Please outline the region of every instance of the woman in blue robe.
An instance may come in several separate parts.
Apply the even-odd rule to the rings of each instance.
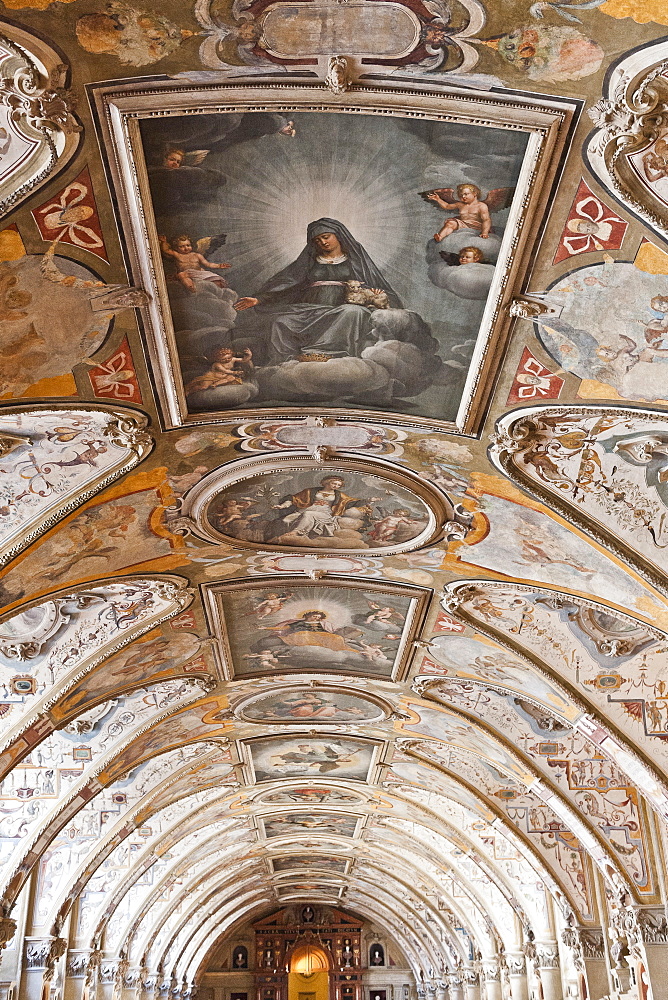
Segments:
[[[375,341],[371,334],[371,308],[347,302],[348,289],[346,282],[353,280],[361,282],[364,287],[386,293],[390,308],[402,308],[399,298],[362,246],[339,220],[322,218],[308,225],[306,247],[294,262],[269,279],[255,295],[239,299],[234,308],[239,312],[253,308],[252,329],[265,335],[268,364],[279,364],[288,360],[323,361],[336,357],[360,357],[363,349]],[[247,325],[243,322],[238,328],[239,332]]]

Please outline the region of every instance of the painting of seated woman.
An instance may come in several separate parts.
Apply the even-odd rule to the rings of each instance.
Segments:
[[[421,535],[430,522],[430,511],[424,501],[395,483],[363,473],[350,471],[319,473],[305,470],[286,473],[272,472],[234,485],[222,491],[207,507],[207,520],[216,533],[229,538],[272,547],[360,550],[402,546]]]
[[[441,421],[455,420],[481,325],[527,147],[527,135],[521,131],[390,115],[296,111],[286,115],[247,111],[144,119],[140,127],[152,203],[155,246],[159,247],[187,409],[192,415],[241,409],[252,413],[294,406],[339,410],[372,409]]]

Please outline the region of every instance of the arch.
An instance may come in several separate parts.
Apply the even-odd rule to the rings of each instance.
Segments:
[[[3,474],[4,502],[11,509],[0,525],[0,567],[6,565],[44,533],[144,459],[153,447],[153,439],[147,432],[148,419],[142,412],[96,404],[53,404],[13,406],[0,411],[0,468]]]

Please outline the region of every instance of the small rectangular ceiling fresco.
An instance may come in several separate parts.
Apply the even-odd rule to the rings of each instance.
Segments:
[[[293,577],[276,577],[272,586],[258,579],[206,586],[209,608],[226,670],[236,678],[295,672],[352,674],[391,679],[401,674],[409,648],[409,643],[422,615],[428,592],[416,587],[349,583],[330,578],[315,585]]]

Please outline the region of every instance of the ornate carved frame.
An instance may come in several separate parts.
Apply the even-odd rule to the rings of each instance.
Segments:
[[[414,644],[427,612],[432,591],[409,584],[382,583],[364,578],[351,579],[345,576],[329,575],[314,582],[305,576],[273,575],[248,578],[238,578],[228,582],[203,584],[201,588],[203,602],[210,630],[217,640],[215,650],[225,680],[235,679],[233,656],[229,643],[224,611],[220,595],[235,591],[246,592],[253,589],[289,589],[295,591],[300,589],[318,587],[375,592],[380,596],[400,596],[412,599],[408,615],[404,625],[391,680],[401,680],[406,674],[416,648]],[[347,674],[351,676],[376,676],[372,672],[364,673],[348,669]],[[273,671],[253,671],[252,676],[275,676]],[[343,671],[331,671],[332,675],[338,677],[344,676]],[[295,675],[298,670],[284,670],[286,674]],[[327,675],[328,671],[324,668],[320,673]]]
[[[27,30],[3,20],[0,36],[0,50],[4,50],[0,71],[0,105],[9,129],[14,131],[16,138],[31,147],[0,180],[0,217],[8,213],[69,162],[78,149],[82,127],[73,113],[73,107],[67,87],[69,71],[60,54],[42,39]]]
[[[355,84],[346,79],[341,86],[285,74],[274,79],[227,80],[224,75],[210,74],[215,78],[205,85],[182,80],[161,81],[150,86],[140,80],[124,84],[109,83],[91,86],[102,150],[106,153],[110,184],[117,197],[119,221],[127,242],[129,261],[135,282],[146,290],[151,298],[142,316],[165,427],[170,428],[193,424],[228,423],[265,417],[270,411],[260,408],[189,414],[179,369],[176,340],[168,304],[166,284],[160,262],[160,249],[150,202],[147,171],[140,139],[140,119],[247,110],[268,110],[287,114],[300,111],[401,116],[476,125],[528,133],[528,146],[456,421],[446,421],[375,411],[372,419],[470,434],[476,433],[483,419],[499,362],[510,332],[512,298],[521,291],[557,171],[579,106],[577,101],[515,94],[511,97],[449,86],[432,78]],[[326,407],[327,414],[341,419],[370,420],[369,411]],[[286,406],[274,411],[284,417],[302,417],[308,412],[322,414],[322,408]]]
[[[303,452],[286,452],[231,462],[209,473],[185,495],[178,524],[171,523],[172,530],[187,530],[216,545],[223,541],[238,547],[294,554],[305,553],[386,556],[432,545],[443,539],[464,538],[471,519],[443,493],[431,484],[412,473],[384,460],[365,457],[362,461],[357,454],[332,453],[326,461]],[[208,512],[211,505],[226,488],[243,483],[245,491],[252,489],[254,479],[262,475],[311,470],[318,479],[325,476],[357,472],[372,475],[403,488],[415,495],[425,504],[429,512],[428,523],[417,536],[403,543],[366,549],[337,548],[333,539],[330,547],[284,545],[240,540],[216,530],[208,520]]]
[[[585,148],[585,155],[591,169],[599,180],[622,204],[668,239],[668,202],[661,200],[643,180],[631,157],[648,150],[658,137],[668,135],[668,41],[664,39],[655,44],[641,47],[624,56],[607,74],[603,97],[587,111],[596,127]]]

